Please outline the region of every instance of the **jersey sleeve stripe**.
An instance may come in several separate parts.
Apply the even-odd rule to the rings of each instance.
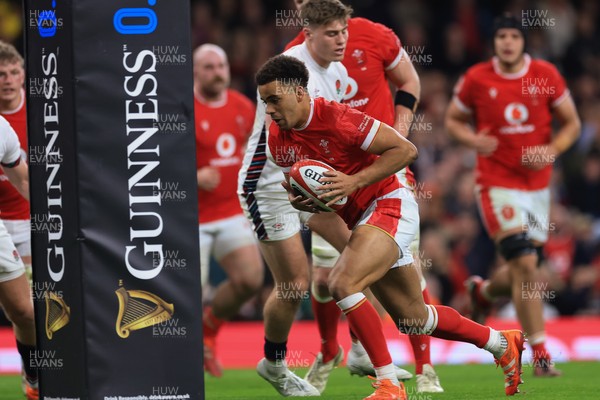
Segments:
[[[271,161],[276,164],[277,164],[273,155],[270,149],[268,142],[267,142],[265,147],[267,159]]]
[[[472,110],[468,107],[455,95],[454,97],[453,95],[453,101],[462,112],[470,114],[472,113]]]
[[[20,157],[15,160],[15,161],[7,163],[1,162],[0,165],[7,168],[13,168],[19,165],[21,161],[21,159]]]
[[[385,67],[385,70],[388,71],[394,69],[399,63],[401,59],[405,52],[403,48],[401,48],[397,56],[389,65]]]
[[[565,90],[562,95],[561,95],[555,100],[551,103],[551,107],[553,107],[553,108],[558,106],[570,96],[570,92],[569,89],[565,89]]]
[[[377,133],[380,127],[381,123],[380,121],[376,120],[374,120],[374,122],[369,132],[360,147],[362,150],[367,151],[368,149],[371,145],[374,140]]]

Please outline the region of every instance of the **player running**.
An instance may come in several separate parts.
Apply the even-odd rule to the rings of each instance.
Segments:
[[[25,272],[25,267],[3,223],[0,220],[0,304],[4,310],[8,319],[12,322],[17,344],[17,349],[21,357],[23,365],[24,390],[28,400],[37,400],[39,396],[37,370],[31,365],[30,360],[36,349],[35,323],[33,305],[31,295],[30,285]],[[29,199],[28,167],[26,163],[21,160],[21,151],[18,138],[15,132],[4,118],[0,116],[0,162],[8,179],[25,199]],[[0,71],[0,83],[3,78]]]
[[[216,341],[219,330],[224,323],[237,314],[241,306],[259,290],[262,284],[264,271],[254,234],[240,207],[236,192],[236,177],[242,161],[245,143],[251,131],[255,108],[252,102],[239,92],[229,89],[230,75],[227,57],[222,48],[212,44],[204,44],[196,49],[193,54],[196,134],[197,172],[199,215],[199,233],[202,286],[207,283],[211,255],[216,259],[227,274],[227,279],[220,284],[215,291],[211,307],[205,308],[203,318],[204,348],[204,366],[206,371],[216,377],[222,376],[223,370],[216,353]]]
[[[318,396],[325,387],[317,388],[289,370],[285,362],[288,335],[302,300],[308,292],[310,278],[308,261],[300,234],[301,224],[306,222],[311,213],[300,213],[290,205],[286,191],[281,185],[283,178],[281,171],[266,155],[266,128],[271,122],[266,116],[264,105],[259,100],[252,135],[249,140],[248,149],[239,175],[238,192],[242,206],[247,216],[253,224],[263,256],[273,276],[275,286],[264,307],[265,342],[264,347],[264,357],[258,364],[257,373],[266,380],[283,396]],[[352,10],[337,0],[319,0],[311,3],[308,14],[301,17],[307,19],[307,42],[289,49],[285,54],[295,57],[305,63],[310,72],[308,89],[312,96],[331,100],[342,101],[347,82],[347,72],[341,63],[347,42],[347,20]],[[347,229],[339,220],[322,224],[338,242],[338,246],[344,247]],[[336,365],[343,360],[343,350],[340,346],[334,357]]]
[[[375,392],[366,399],[407,399],[403,385],[398,382],[382,330],[382,324],[378,314],[362,293],[368,286],[401,329],[408,333],[427,334],[450,340],[459,340],[472,343],[491,352],[505,373],[505,391],[507,395],[515,394],[521,381],[521,354],[525,339],[520,331],[496,331],[467,319],[450,307],[425,305],[409,248],[419,225],[418,207],[410,191],[402,186],[394,174],[417,158],[416,148],[391,127],[347,106],[319,98],[313,100],[307,92],[308,72],[303,63],[292,57],[281,55],[271,59],[261,67],[256,76],[260,97],[266,106],[266,111],[274,122],[269,129],[268,154],[286,174],[296,161],[288,156],[292,150],[296,160],[322,159],[335,168],[335,172],[326,172],[322,182],[327,185],[328,205],[348,195],[347,204],[337,213],[353,232],[330,276],[329,290],[348,319],[351,328],[364,346],[376,370]],[[310,199],[292,195],[290,190],[290,200],[294,206],[306,211],[317,211]],[[329,141],[329,153],[324,157],[321,142],[324,138]]]
[[[393,127],[405,137],[408,137],[410,124],[420,96],[420,81],[410,59],[403,49],[400,40],[392,30],[381,24],[362,18],[355,17],[348,20],[349,39],[342,64],[347,68],[349,85],[344,98],[345,103]],[[312,236],[312,258],[313,262],[312,291],[312,305],[321,336],[321,350],[307,375],[307,380],[317,388],[324,387],[329,375],[335,366],[334,359],[338,352],[337,325],[341,312],[328,291],[327,283],[330,272],[340,253],[330,244],[313,231]],[[430,354],[430,337],[426,335],[410,335],[409,337],[415,360],[417,392],[443,392],[439,379],[432,365]],[[352,333],[352,346],[347,359],[347,366],[352,374],[365,375],[373,375],[372,366],[363,347]],[[407,167],[398,172],[397,176],[403,186],[414,191],[416,182],[412,171]],[[419,254],[419,231],[410,247],[416,265],[420,267]],[[419,274],[425,304],[430,303],[428,290],[420,268],[416,268]],[[305,41],[303,30],[285,48],[290,48]],[[393,102],[388,79],[397,89]],[[295,1],[299,9],[307,1]],[[409,380],[412,375],[407,372],[401,377]]]
[[[0,92],[0,115],[6,119],[17,134],[21,146],[23,159],[27,160],[28,149],[25,92],[23,88],[25,76],[23,59],[16,49],[10,44],[0,41],[0,77],[1,81]],[[5,175],[0,175],[0,200],[1,218],[24,263],[29,278],[31,278],[31,250],[30,215],[29,202],[25,200],[8,180]]]
[[[23,58],[11,44],[0,41],[0,139],[3,144],[3,156],[10,161],[2,160],[3,173],[0,177],[0,207],[2,220],[0,224],[0,302],[9,320],[13,323],[18,350],[23,361],[22,376],[22,384],[23,390],[29,400],[38,399],[38,383],[37,370],[30,365],[30,357],[35,351],[35,321],[30,287],[31,267],[30,215],[28,197],[28,171],[26,162],[27,146],[27,132],[25,94],[23,87],[25,75]]]
[[[477,182],[476,195],[480,212],[489,235],[495,242],[506,262],[491,280],[484,281],[479,277],[471,277],[466,283],[472,299],[474,319],[483,321],[486,317],[481,313],[489,308],[494,297],[511,295],[519,319],[533,351],[534,376],[557,376],[561,373],[552,366],[550,354],[545,347],[546,338],[537,266],[542,262],[543,248],[548,236],[550,197],[549,183],[554,159],[569,148],[579,136],[580,122],[564,80],[554,66],[547,62],[533,59],[524,51],[526,42],[524,30],[517,19],[508,14],[496,19],[494,27],[494,58],[470,68],[456,85],[455,94],[446,114],[446,127],[451,136],[477,151]],[[552,137],[551,123],[554,116],[559,124],[558,132]]]

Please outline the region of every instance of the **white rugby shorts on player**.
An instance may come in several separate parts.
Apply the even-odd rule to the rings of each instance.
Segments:
[[[280,185],[283,180],[283,175],[281,175],[282,180],[267,187],[262,187],[259,191],[239,194],[240,201],[245,214],[248,220],[252,221],[254,226],[254,230],[259,240],[264,241],[279,241],[287,239],[306,228],[306,223],[313,214],[300,211],[292,207],[288,197],[287,191]]]
[[[7,231],[11,237],[13,243],[20,255],[23,257],[31,256],[31,224],[30,220],[1,220],[4,224]]]
[[[200,256],[201,274],[201,280],[203,287],[208,281],[211,254],[219,262],[227,255],[234,251],[246,246],[252,245],[256,245],[256,240],[253,231],[247,218],[241,214],[231,217],[199,225]]]
[[[15,279],[25,273],[25,267],[18,252],[13,243],[10,236],[1,220],[0,222],[0,282],[3,282]]]
[[[518,228],[528,231],[530,239],[543,243],[547,242],[550,223],[549,219],[550,201],[550,192],[548,188],[540,190],[529,191],[496,187],[486,187],[478,185],[475,190],[478,207],[488,234],[493,237],[498,233]]]

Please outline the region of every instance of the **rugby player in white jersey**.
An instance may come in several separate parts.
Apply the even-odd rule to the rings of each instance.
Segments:
[[[22,358],[24,373],[24,388],[27,400],[38,400],[38,393],[37,370],[33,367],[30,358],[35,352],[36,341],[34,311],[29,282],[25,273],[25,266],[2,221],[0,221],[0,303],[8,319],[12,322],[17,344],[17,348]],[[29,199],[28,169],[26,163],[21,160],[21,151],[18,138],[15,132],[6,120],[0,116],[0,163],[8,179],[25,199]]]

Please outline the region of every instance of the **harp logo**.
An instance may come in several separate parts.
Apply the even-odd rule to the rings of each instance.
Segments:
[[[51,291],[46,291],[44,296],[46,303],[46,312],[45,325],[46,335],[49,340],[52,340],[54,334],[68,324],[70,319],[70,309],[64,301],[61,295]]]
[[[173,304],[165,302],[163,299],[149,292],[140,290],[126,290],[123,286],[115,291],[119,304],[119,309],[116,324],[116,332],[122,338],[129,338],[130,332],[152,326],[171,319],[174,313],[174,308]]]

